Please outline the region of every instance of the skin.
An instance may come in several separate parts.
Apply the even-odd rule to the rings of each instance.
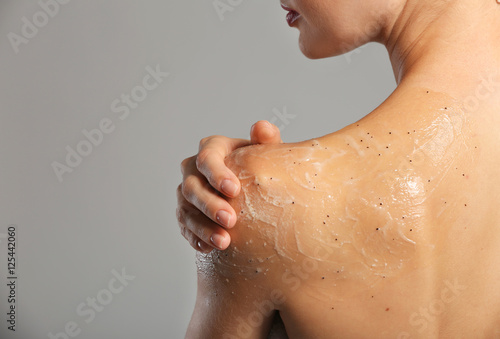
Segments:
[[[315,59],[338,55],[369,41],[381,42],[387,47],[398,86],[386,101],[361,120],[329,135],[296,144],[269,144],[241,148],[226,158],[226,164],[241,181],[241,194],[227,200],[239,217],[235,227],[228,230],[232,242],[227,249],[197,254],[198,272],[198,292],[196,305],[186,338],[261,338],[267,336],[278,312],[290,338],[472,338],[500,338],[500,292],[498,288],[500,257],[500,224],[498,167],[500,163],[499,139],[500,115],[500,6],[494,1],[464,0],[455,1],[397,0],[390,7],[382,0],[357,1],[291,0],[284,4],[302,14],[295,24],[300,32],[299,45],[305,56]]]

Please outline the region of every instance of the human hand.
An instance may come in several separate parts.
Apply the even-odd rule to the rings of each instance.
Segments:
[[[198,154],[183,161],[181,167],[184,181],[177,187],[177,218],[182,234],[196,250],[207,253],[214,248],[225,250],[230,244],[230,234],[223,228],[230,228],[235,225],[237,218],[235,211],[227,201],[217,193],[221,192],[228,197],[233,198],[239,194],[241,187],[238,179],[225,164],[224,158],[238,148],[254,144],[272,144],[281,142],[280,130],[276,126],[266,121],[259,121],[251,127],[250,140],[240,139],[233,139],[222,136],[211,136],[201,140]]]

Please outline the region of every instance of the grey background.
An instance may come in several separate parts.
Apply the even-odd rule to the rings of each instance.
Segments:
[[[0,338],[48,338],[48,333],[62,332],[67,321],[75,321],[81,330],[77,338],[183,338],[194,304],[196,289],[194,252],[180,235],[175,216],[175,190],[181,179],[178,163],[196,152],[199,138],[215,134],[247,138],[251,124],[261,119],[272,120],[282,127],[283,140],[292,142],[316,137],[335,131],[359,119],[380,104],[396,86],[385,49],[380,45],[370,44],[347,55],[323,60],[309,60],[302,55],[297,45],[298,31],[288,27],[278,1],[259,0],[243,1],[219,18],[212,1],[146,0],[71,1],[59,7],[59,12],[15,53],[7,35],[12,32],[20,35],[24,16],[33,23],[33,15],[42,10],[38,1],[0,0],[0,315]],[[81,130],[97,128],[102,118],[109,118],[116,128],[59,183],[51,165],[55,161],[65,164],[66,146],[74,148],[84,137]],[[3,236],[9,224],[17,224],[18,230],[17,332],[7,331],[6,240]],[[147,93],[147,98],[123,120],[109,108],[113,101],[142,83],[147,66],[171,73],[158,88]],[[136,276],[89,324],[76,311],[77,306],[106,288],[113,277],[112,269]],[[284,111],[296,117],[285,124],[280,122],[274,111]]]

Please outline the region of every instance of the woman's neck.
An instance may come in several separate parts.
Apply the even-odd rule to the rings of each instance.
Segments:
[[[435,1],[407,0],[404,6],[385,31],[384,43],[389,53],[395,77],[399,86],[403,84],[431,88],[458,98],[463,98],[478,91],[478,86],[486,79],[491,88],[486,90],[496,92],[494,96],[500,99],[500,5],[494,0],[477,0]]]

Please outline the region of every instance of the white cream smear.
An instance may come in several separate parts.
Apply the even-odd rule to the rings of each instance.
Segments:
[[[347,135],[340,134],[336,137],[346,146],[335,150],[318,140],[311,140],[310,145],[273,148],[266,147],[236,150],[232,158],[239,170],[239,178],[242,184],[241,219],[251,228],[257,227],[262,239],[247,239],[254,242],[264,241],[261,246],[274,249],[274,255],[260,256],[257,251],[249,263],[234,260],[240,252],[236,247],[230,253],[215,251],[208,255],[198,255],[198,269],[207,270],[215,261],[223,268],[238,262],[239,273],[248,278],[266,272],[266,263],[280,260],[300,266],[305,263],[315,268],[308,276],[320,276],[346,291],[341,282],[359,282],[367,288],[398,273],[415,255],[419,234],[428,222],[429,208],[426,202],[452,167],[455,158],[463,147],[467,147],[466,117],[462,110],[446,107],[424,129],[394,132],[388,137],[389,131],[368,131],[361,126]],[[397,145],[406,137],[413,138],[409,149]],[[331,286],[315,279],[314,286]],[[245,167],[250,156],[251,168]],[[310,293],[320,299],[322,294]]]

